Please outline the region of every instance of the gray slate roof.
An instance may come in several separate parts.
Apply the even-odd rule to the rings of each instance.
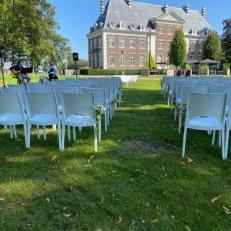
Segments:
[[[102,25],[98,28],[103,28],[118,29],[118,25],[122,20],[126,26],[126,30],[131,30],[129,26],[134,25],[134,30],[139,30],[140,23],[146,27],[147,32],[151,26],[152,28],[152,24],[149,19],[157,18],[164,15],[163,5],[158,5],[136,2],[132,1],[130,8],[125,0],[109,0],[105,8],[104,15],[99,17],[97,21],[97,25]],[[168,6],[168,13],[174,12],[176,14],[186,22],[183,25],[183,30],[186,34],[190,33],[192,29],[195,29],[199,35],[203,36],[207,35],[208,30],[213,30],[209,24],[199,11],[193,10],[190,9],[188,15],[181,7],[177,8]],[[199,33],[202,31],[204,33]]]

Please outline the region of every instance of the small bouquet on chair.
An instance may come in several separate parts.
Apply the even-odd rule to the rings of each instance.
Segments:
[[[93,107],[95,111],[96,115],[96,119],[97,121],[101,120],[101,116],[106,110],[106,108],[98,103],[99,104],[94,104]]]

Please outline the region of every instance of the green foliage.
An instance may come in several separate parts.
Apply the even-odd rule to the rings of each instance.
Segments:
[[[174,70],[174,65],[168,65],[167,68],[169,70]]]
[[[223,63],[222,68],[223,66],[223,70],[230,70],[230,64],[228,63]]]
[[[170,50],[168,56],[169,54],[169,62],[177,67],[181,66],[184,62],[185,61],[187,52],[186,51],[186,44],[184,39],[184,35],[182,30],[176,30],[172,41],[170,44]]]
[[[116,75],[121,75],[123,71],[124,70],[118,70],[112,69],[114,70],[96,69],[80,69],[80,74],[83,75],[114,75],[118,74]],[[132,70],[125,70],[125,73],[123,74],[130,75],[140,75],[140,71],[139,69],[136,69]]]
[[[223,33],[221,37],[221,42],[223,53],[223,59],[230,64],[231,64],[231,19],[227,19],[223,21]]]
[[[186,65],[185,69],[188,70],[192,70],[192,69],[191,65],[187,64]]]
[[[201,56],[202,54],[202,59],[207,59],[218,60],[220,59],[221,49],[221,43],[220,39],[217,34],[218,33],[212,32],[207,36],[207,37],[206,41],[203,44],[202,51]]]
[[[201,64],[199,68],[201,70],[209,70],[209,66],[206,64]]]
[[[150,52],[149,52],[148,56],[148,60],[147,60],[145,65],[149,70],[157,68],[156,67],[156,63]]]

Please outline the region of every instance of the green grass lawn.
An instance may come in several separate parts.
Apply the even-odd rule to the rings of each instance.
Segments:
[[[102,140],[98,145],[98,152],[94,154],[93,139],[93,132],[91,128],[84,129],[81,133],[77,132],[77,142],[65,140],[65,149],[63,153],[58,150],[58,139],[57,132],[47,128],[47,140],[37,140],[34,127],[32,131],[30,149],[25,148],[22,126],[18,128],[18,139],[10,140],[8,129],[0,128],[0,230],[12,231],[16,230],[61,231],[114,231],[118,230],[127,231],[149,231],[154,230],[173,231],[195,231],[220,231],[231,230],[231,178],[230,148],[228,159],[224,162],[221,158],[221,150],[217,145],[217,140],[214,147],[211,146],[211,137],[205,132],[188,130],[186,150],[186,158],[181,158],[182,135],[177,132],[178,122],[173,120],[173,115],[160,93],[160,80],[137,80],[136,88],[124,86],[121,105],[117,107],[115,115],[111,121],[107,132],[102,131]],[[6,82],[12,79],[6,77]]]

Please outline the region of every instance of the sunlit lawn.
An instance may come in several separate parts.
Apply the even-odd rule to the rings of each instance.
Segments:
[[[12,231],[17,230],[40,230],[68,231],[93,230],[97,231],[125,230],[144,231],[158,230],[169,231],[173,230],[220,231],[231,230],[231,179],[231,164],[230,160],[231,148],[229,152],[228,160],[222,162],[221,155],[221,149],[216,145],[211,147],[211,137],[205,132],[188,130],[186,150],[186,158],[181,158],[182,134],[177,133],[177,121],[173,121],[173,115],[160,93],[160,80],[138,80],[135,88],[131,86],[124,86],[122,100],[108,128],[108,132],[102,132],[102,140],[98,145],[98,152],[94,154],[92,129],[84,129],[81,133],[77,132],[77,142],[65,140],[65,152],[59,152],[57,131],[48,128],[46,141],[37,139],[34,128],[31,138],[31,149],[25,149],[22,127],[18,127],[18,139],[10,140],[9,131],[1,127],[0,132],[0,230]],[[6,78],[8,84],[13,78]]]

